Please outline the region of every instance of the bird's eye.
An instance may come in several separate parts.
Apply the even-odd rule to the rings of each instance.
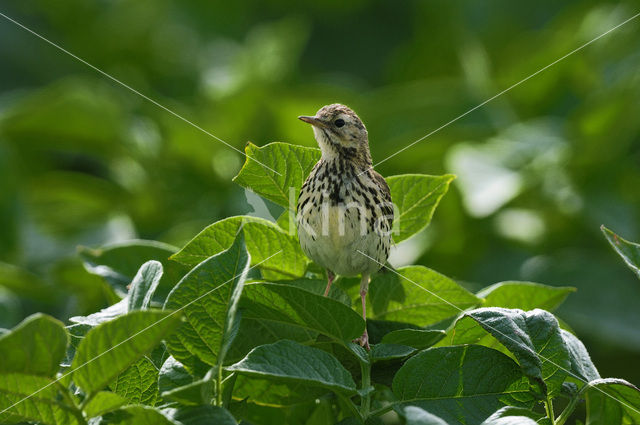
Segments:
[[[335,123],[336,127],[341,127],[345,125],[345,121],[342,119],[337,119],[336,121],[335,119],[334,125]]]

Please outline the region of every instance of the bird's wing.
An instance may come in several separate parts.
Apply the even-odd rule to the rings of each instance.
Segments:
[[[394,217],[394,211],[391,196],[390,189],[384,177],[374,170],[371,170],[374,180],[380,189],[384,199],[385,203],[381,207],[388,221],[389,227],[391,230]]]

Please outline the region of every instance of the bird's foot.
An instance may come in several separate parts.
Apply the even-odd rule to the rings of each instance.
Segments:
[[[353,340],[353,342],[358,344],[364,348],[368,351],[370,350],[369,340],[367,331],[366,328],[363,334],[360,338]]]

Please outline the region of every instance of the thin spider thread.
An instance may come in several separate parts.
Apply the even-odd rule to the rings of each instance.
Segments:
[[[383,267],[432,295],[462,313],[466,310],[464,310],[433,292],[394,270],[370,256],[360,250],[356,251],[377,263]],[[559,365],[548,358],[540,354],[535,352],[528,347],[526,347],[531,353],[550,363],[574,378],[585,384],[589,385],[589,382],[578,376],[569,370]],[[640,410],[614,397],[597,387],[591,386],[603,394],[636,412],[640,414]],[[505,337],[518,345],[518,341],[483,321],[484,326],[489,328]]]
[[[49,387],[53,385],[95,360],[101,357],[114,349],[144,332],[184,309],[195,302],[208,295],[242,275],[245,272],[241,272],[228,280],[191,301],[178,309],[173,311],[166,316],[153,323],[112,347],[73,369],[60,376],[60,377],[27,396],[10,406],[1,411],[0,414],[1,415],[21,403],[29,399]],[[258,263],[248,269],[247,272],[270,259],[276,255],[280,254],[283,250],[280,250]]]
[[[278,175],[282,176],[282,174],[253,157],[249,157],[248,155],[224,140],[208,131],[186,118],[130,86],[108,73],[102,70],[74,54],[52,41],[1,12],[0,13],[1,16],[44,41],[75,59],[97,72],[129,90],[146,100],[176,117],[207,135],[246,157],[252,159],[263,167]]]

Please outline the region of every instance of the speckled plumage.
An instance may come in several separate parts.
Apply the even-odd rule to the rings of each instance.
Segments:
[[[366,128],[356,114],[344,105],[335,104],[322,107],[314,117],[300,117],[300,119],[313,125],[314,134],[322,152],[322,157],[312,170],[301,189],[297,207],[297,228],[302,249],[313,261],[327,269],[329,279],[326,294],[330,288],[334,273],[347,276],[362,274],[361,293],[364,311],[364,297],[368,288],[369,275],[380,269],[388,258],[391,244],[391,232],[393,217],[393,209],[389,187],[382,176],[373,170]],[[361,343],[368,347],[366,332]]]

